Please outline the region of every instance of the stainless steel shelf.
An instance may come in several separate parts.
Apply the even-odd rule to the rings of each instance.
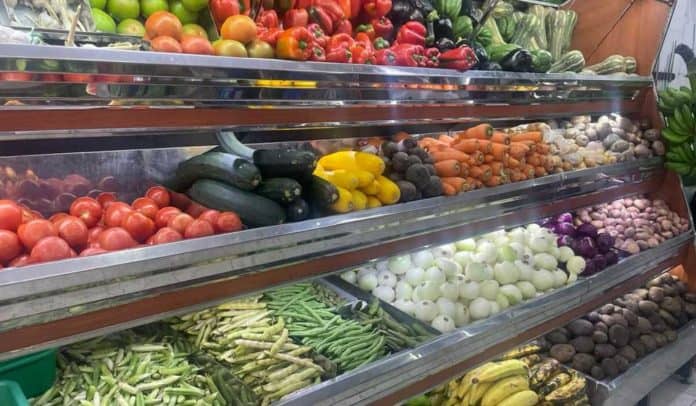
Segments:
[[[598,274],[515,307],[490,318],[441,336],[413,350],[399,353],[317,385],[298,391],[279,403],[283,405],[348,405],[373,403],[393,393],[425,380],[432,376],[480,356],[501,343],[505,343],[506,349],[533,337],[525,337],[525,333],[537,328],[537,336],[554,328],[558,323],[551,322],[557,317],[570,316],[596,300],[608,296],[612,298],[633,287],[627,282],[633,278],[647,279],[651,271],[661,271],[675,262],[680,251],[693,241],[693,233],[689,232],[668,241],[658,247],[628,258]],[[466,369],[458,369],[459,375]],[[448,373],[447,378],[452,377],[454,373]],[[436,385],[443,382],[435,382],[431,385]],[[633,403],[623,402],[624,406]],[[482,362],[485,358],[472,363]]]
[[[692,320],[678,332],[678,338],[675,342],[671,343],[648,355],[632,365],[629,369],[618,377],[610,381],[599,381],[589,378],[592,404],[596,406],[617,406],[634,405],[647,395],[656,387],[696,355],[696,321]]]
[[[381,105],[440,104],[461,105],[484,104],[529,104],[609,100],[614,101],[634,99],[642,89],[648,88],[652,83],[650,77],[630,76],[604,76],[573,74],[543,74],[473,71],[463,73],[446,69],[418,68],[303,62],[265,59],[221,57],[117,50],[104,48],[78,48],[51,46],[0,44],[0,69],[8,71],[24,70],[35,73],[77,73],[90,75],[90,84],[70,82],[44,82],[37,76],[33,82],[0,82],[0,101],[18,100],[34,108],[41,106],[52,108],[68,106],[92,108],[109,105],[115,108],[122,105],[137,104],[180,106],[234,106],[248,108],[269,108],[273,106],[312,107],[359,105]],[[16,109],[28,107],[13,106],[8,108]]]

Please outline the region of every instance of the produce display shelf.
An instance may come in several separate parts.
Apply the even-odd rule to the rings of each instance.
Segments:
[[[381,404],[393,404],[425,391],[502,352],[544,333],[565,322],[580,316],[589,310],[640,285],[653,276],[680,262],[680,256],[684,254],[693,240],[693,233],[689,232],[668,241],[653,250],[649,250],[628,258],[600,273],[579,281],[574,284],[513,307],[499,314],[443,335],[410,351],[404,351],[317,385],[299,391],[282,400],[279,405],[307,405],[364,404],[374,402]]]
[[[619,406],[636,404],[660,384],[696,355],[696,321],[692,321],[679,330],[677,340],[650,354],[635,363],[624,373],[610,381],[598,381],[592,378],[588,378],[590,395],[593,405],[610,406]]]
[[[174,243],[4,270],[0,274],[0,332],[79,315],[156,295],[157,306],[146,308],[150,315],[186,308],[304,278],[317,276],[378,258],[431,244],[445,243],[497,229],[530,223],[540,218],[636,193],[649,193],[659,188],[659,176],[664,173],[659,157],[557,174],[522,182],[468,192],[455,197],[439,197],[353,213],[178,242]],[[177,289],[195,289],[201,284],[201,295],[167,302],[167,295],[178,295]],[[209,290],[215,281],[220,291]]]
[[[249,108],[271,108],[275,106],[312,107],[359,105],[407,105],[418,103],[453,105],[554,103],[559,102],[632,100],[651,85],[651,78],[634,75],[604,76],[569,73],[544,74],[484,71],[461,72],[445,69],[302,62],[269,59],[235,58],[118,50],[114,49],[10,44],[1,44],[0,49],[0,69],[8,71],[23,70],[36,73],[75,73],[93,75],[85,77],[64,77],[72,82],[42,82],[38,76],[33,82],[0,82],[0,100],[17,100],[32,106],[110,106],[147,101],[150,105],[167,104],[206,106],[235,106]]]

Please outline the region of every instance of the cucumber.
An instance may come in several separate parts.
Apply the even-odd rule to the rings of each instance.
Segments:
[[[312,174],[304,184],[305,199],[318,208],[326,209],[335,203],[339,198],[338,190],[334,185],[322,178]]]
[[[548,72],[549,73],[572,72],[580,72],[583,68],[585,64],[584,56],[581,52],[577,50],[573,50],[565,54],[552,65]]]
[[[232,154],[221,152],[207,152],[180,163],[176,171],[176,190],[180,192],[186,190],[195,181],[200,178],[207,178],[219,180],[243,190],[252,190],[256,188],[261,181],[261,176],[258,168],[253,164],[247,160]]]
[[[286,207],[286,212],[287,220],[292,222],[296,221],[300,221],[304,220],[308,218],[310,213],[310,208],[306,201],[302,198],[298,198],[292,203]]]
[[[285,220],[285,211],[283,207],[271,200],[253,193],[239,189],[219,181],[210,179],[199,179],[193,183],[187,193],[193,200],[205,206],[222,211],[232,211],[238,214],[244,224],[252,227],[282,224]]]
[[[255,193],[279,203],[284,204],[288,204],[293,202],[301,196],[302,192],[302,186],[296,180],[288,178],[269,178],[264,180],[255,191]]]

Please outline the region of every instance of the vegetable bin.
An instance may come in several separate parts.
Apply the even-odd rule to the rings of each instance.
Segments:
[[[57,351],[54,349],[50,349],[2,362],[0,362],[0,380],[4,380],[15,381],[21,388],[25,396],[29,398],[35,397],[40,395],[50,388],[54,382],[56,374],[56,357]],[[9,403],[0,402],[1,406]]]
[[[16,382],[12,381],[0,381],[0,405],[7,406],[28,406],[29,404],[25,396],[20,387]]]

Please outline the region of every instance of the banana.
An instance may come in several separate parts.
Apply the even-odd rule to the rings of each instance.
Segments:
[[[572,378],[570,374],[562,372],[555,376],[540,388],[537,391],[538,395],[543,398],[543,397],[557,389],[565,385],[570,382]]]
[[[522,361],[514,359],[512,360],[507,360],[499,362],[493,362],[488,364],[480,373],[480,374],[472,379],[472,383],[487,382],[492,382],[509,376],[521,374],[528,375],[528,368]]]
[[[533,406],[537,404],[538,400],[538,395],[534,391],[530,390],[526,390],[516,393],[499,403],[498,406]]]
[[[667,115],[672,114],[674,110],[673,107],[667,105],[663,99],[659,99],[661,100],[658,100],[658,107],[661,112],[665,115]]]
[[[518,359],[528,355],[535,354],[541,352],[542,347],[536,344],[529,344],[517,348],[508,352],[504,353],[498,360],[503,360]]]
[[[670,89],[668,89],[665,91],[660,92],[659,97],[664,101],[665,105],[669,106],[672,110],[673,109],[678,106],[678,102],[676,99],[675,95],[670,92]]]
[[[539,363],[542,359],[540,355],[538,354],[532,354],[521,358],[519,359],[529,367],[531,367]]]
[[[553,359],[548,359],[541,363],[539,367],[534,374],[530,377],[530,385],[532,389],[536,389],[542,386],[547,380],[551,378],[554,373],[560,369],[560,364],[557,360]]]
[[[480,366],[471,370],[465,374],[461,381],[457,390],[456,394],[458,398],[464,398],[465,395],[469,393],[472,386],[472,382],[473,378],[479,374],[481,370],[489,364],[484,364]]]
[[[495,382],[480,382],[472,385],[469,395],[469,406],[473,406],[477,405],[487,391]]]
[[[683,115],[683,110],[680,108],[675,108],[674,115],[673,114],[674,122],[674,129],[679,133],[688,134],[689,128],[687,124],[687,119]]]
[[[678,145],[683,143],[687,141],[689,137],[688,135],[684,135],[676,132],[669,127],[662,130],[662,135],[665,140],[674,145]]]
[[[692,135],[696,126],[696,121],[694,120],[694,116],[690,106],[685,104],[681,108],[682,114],[683,120],[684,118],[684,123],[688,130],[690,130],[690,131]]]
[[[496,406],[505,399],[518,392],[529,389],[528,376],[517,375],[502,379],[494,383],[484,394],[481,401],[481,406]]]
[[[577,373],[573,373],[570,382],[557,389],[544,397],[544,400],[557,404],[566,404],[584,395],[584,392],[586,384],[586,379]]]
[[[680,174],[684,175],[688,175],[692,171],[692,167],[690,165],[682,163],[676,162],[671,162],[671,161],[665,163],[665,167],[670,170],[672,170]]]
[[[691,103],[691,92],[689,91],[685,91],[681,89],[679,89],[674,91],[674,95],[676,100],[682,105],[687,105]]]

